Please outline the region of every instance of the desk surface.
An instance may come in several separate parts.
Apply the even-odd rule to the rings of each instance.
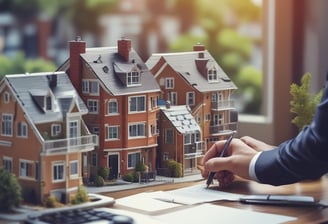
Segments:
[[[326,175],[320,179],[311,181],[307,181],[295,184],[276,187],[274,186],[259,184],[254,182],[238,179],[227,189],[225,191],[234,193],[247,194],[288,194],[312,196],[317,200],[328,200],[328,177]],[[319,223],[328,220],[328,208],[308,207],[286,206],[263,205],[245,204],[234,202],[219,201],[212,204],[214,204],[237,208],[255,211],[292,216],[299,218],[297,220],[289,223]],[[146,187],[139,189],[128,190],[108,193],[108,195],[117,199],[123,197],[146,191],[169,190],[199,184],[205,184],[205,180],[200,182],[193,182],[177,184],[168,184]]]

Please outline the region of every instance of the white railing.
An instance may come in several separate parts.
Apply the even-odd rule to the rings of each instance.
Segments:
[[[97,147],[98,143],[98,136],[96,135],[86,135],[88,136],[83,136],[79,137],[62,139],[52,140],[48,140],[44,141],[42,151],[46,154],[61,153],[76,152],[81,151],[79,152],[89,151],[93,150],[96,145]]]

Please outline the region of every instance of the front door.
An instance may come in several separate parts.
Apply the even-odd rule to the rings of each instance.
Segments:
[[[117,179],[118,177],[118,154],[111,154],[113,155],[109,155],[108,164],[109,162],[108,166],[110,169],[109,179]]]

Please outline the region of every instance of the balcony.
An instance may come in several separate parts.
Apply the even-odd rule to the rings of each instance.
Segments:
[[[235,108],[234,101],[230,100],[223,100],[225,101],[215,102],[211,102],[211,109],[214,110],[224,110],[233,109]]]
[[[202,157],[200,156],[204,155],[205,147],[205,145],[203,141],[198,141],[200,142],[195,142],[191,144],[188,144],[184,145],[184,158],[186,159],[191,158]]]
[[[57,154],[61,154],[77,152],[82,152],[91,151],[95,148],[94,147],[98,145],[98,136],[96,135],[86,135],[88,136],[83,136],[74,138],[70,138],[53,140],[48,140],[44,141],[42,149],[42,153],[45,155]]]
[[[211,135],[218,135],[226,133],[228,131],[232,131],[237,130],[237,122],[230,122],[232,123],[227,123],[220,125],[213,125],[210,127],[210,131]]]

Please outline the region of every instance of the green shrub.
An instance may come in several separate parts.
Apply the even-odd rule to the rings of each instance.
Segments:
[[[0,169],[0,211],[9,211],[18,206],[21,204],[22,200],[21,186],[19,184],[15,176],[11,173],[3,169]]]
[[[71,203],[75,205],[75,204],[79,204],[89,201],[88,194],[86,190],[83,186],[80,186],[78,189],[78,190],[74,197],[72,198]]]
[[[100,167],[98,171],[98,175],[100,176],[105,180],[107,180],[109,176],[110,171],[109,168],[105,167]]]
[[[129,182],[139,182],[139,177],[137,173],[138,172],[133,171],[128,173],[122,177],[123,180]]]
[[[145,171],[146,169],[145,164],[140,161],[140,162],[136,164],[135,170],[141,172]]]
[[[177,162],[174,160],[169,160],[168,163],[168,168],[170,177],[182,177],[182,164]]]
[[[104,186],[105,182],[103,177],[98,175],[99,176],[96,176],[95,180],[95,184],[97,187]]]
[[[58,202],[55,196],[51,196],[47,197],[44,201],[44,206],[48,208],[53,208],[57,207]]]

